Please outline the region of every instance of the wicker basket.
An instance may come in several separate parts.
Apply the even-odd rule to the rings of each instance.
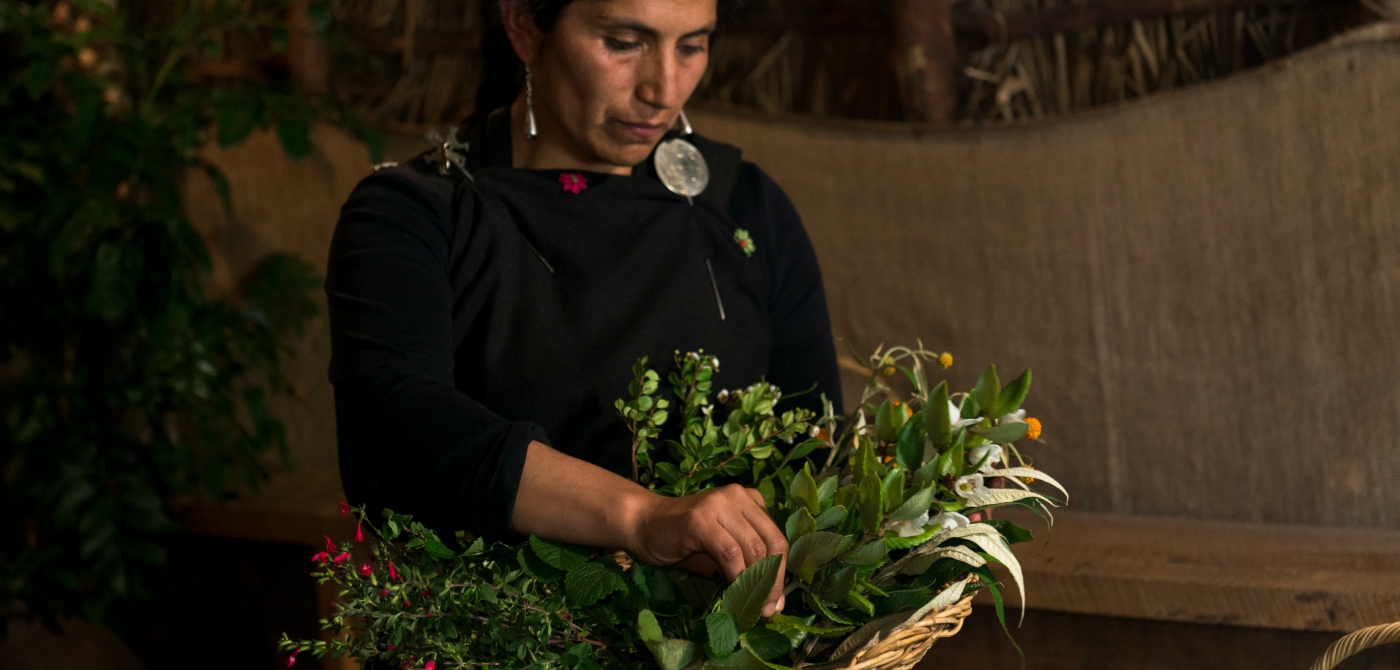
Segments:
[[[1331,670],[1343,661],[1359,652],[1372,647],[1390,643],[1400,642],[1400,622],[1369,627],[1351,633],[1332,644],[1324,654],[1312,665],[1311,670]]]
[[[841,666],[845,670],[911,670],[924,656],[936,640],[957,634],[972,611],[972,596],[968,596],[957,603],[948,607],[930,612],[917,622],[891,632],[888,637],[854,654],[847,663]]]

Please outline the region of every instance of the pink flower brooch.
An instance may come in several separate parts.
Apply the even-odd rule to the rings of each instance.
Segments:
[[[574,172],[570,173],[561,173],[558,178],[563,190],[578,194],[587,188],[587,179],[581,173]]]
[[[745,229],[740,228],[735,231],[733,238],[743,251],[745,252],[746,256],[751,257],[756,250],[755,244],[751,238],[749,232]]]

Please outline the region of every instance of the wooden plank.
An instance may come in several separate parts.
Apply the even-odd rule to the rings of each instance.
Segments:
[[[1149,518],[1107,514],[1060,512],[1048,533],[1037,519],[1016,518],[1029,528],[1039,528],[1035,542],[1014,547],[1025,572],[1028,605],[1032,608],[1075,613],[1174,621],[1313,631],[1347,631],[1400,619],[1400,532],[1374,529],[1325,528]],[[1007,589],[1009,600],[1017,601],[1014,589]]]
[[[908,120],[924,122],[950,122],[956,117],[960,59],[958,55],[948,0],[895,0],[892,7],[893,60]]]
[[[1339,4],[1334,0],[1092,0],[1083,4],[1066,4],[1041,11],[1006,13],[983,8],[960,6],[953,13],[955,30],[966,33],[980,33],[994,41],[1008,41],[1058,33],[1075,32],[1104,24],[1123,23],[1177,13],[1209,12],[1253,7],[1316,4]]]

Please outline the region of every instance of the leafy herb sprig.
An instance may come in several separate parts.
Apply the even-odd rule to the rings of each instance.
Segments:
[[[451,549],[429,529],[387,510],[383,539],[368,549],[379,563],[352,568],[349,547],[332,547],[318,556],[320,578],[344,584],[349,599],[326,629],[352,633],[327,643],[284,639],[282,648],[294,652],[347,654],[428,668],[496,664],[504,667],[617,668],[637,667],[776,670],[845,658],[876,636],[984,588],[992,594],[998,616],[1005,627],[1000,586],[988,563],[1001,562],[1022,589],[1021,569],[1009,545],[1032,539],[1029,532],[1006,520],[972,521],[965,515],[1015,503],[1040,510],[1061,502],[1029,488],[1033,480],[1064,490],[1053,478],[1031,467],[1014,442],[1039,437],[1040,423],[1021,410],[1032,379],[1029,371],[1004,386],[990,365],[970,392],[950,394],[946,382],[929,386],[928,367],[950,367],[951,355],[917,348],[877,350],[860,406],[839,420],[826,400],[820,417],[802,408],[774,414],[782,391],[763,381],[745,389],[711,394],[711,380],[719,361],[700,352],[677,355],[669,378],[681,418],[678,438],[655,444],[672,411],[660,396],[660,376],[639,361],[627,398],[617,408],[634,434],[634,471],[637,481],[665,495],[685,495],[736,481],[758,488],[791,544],[783,575],[779,555],[757,561],[730,584],[640,562],[627,554],[531,539],[520,546],[486,545],[459,532]],[[765,620],[761,615],[767,595],[781,578],[788,608]],[[900,373],[908,378],[915,392],[900,401],[886,380]],[[419,590],[422,612],[397,604],[398,589]],[[387,565],[390,581],[378,588],[378,564]]]

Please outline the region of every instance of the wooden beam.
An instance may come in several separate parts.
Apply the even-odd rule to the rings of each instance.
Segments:
[[[1329,528],[1168,519],[1065,511],[1055,513],[1055,526],[1048,531],[1034,516],[1016,516],[1017,523],[1034,530],[1037,540],[1013,547],[1025,573],[1027,604],[1032,609],[1159,620],[1297,630],[1340,632],[1400,620],[1400,531],[1356,528]],[[1020,600],[1007,577],[1003,593],[1012,601]]]
[[[1210,0],[1092,0],[1083,4],[1066,4],[1040,11],[1007,13],[961,5],[953,11],[954,28],[961,33],[979,33],[994,41],[1009,41],[1057,33],[1075,32],[1101,25],[1142,20],[1175,13],[1205,12],[1267,6],[1297,6],[1311,4],[1337,4],[1335,0]]]
[[[894,0],[891,14],[894,69],[898,80],[908,120],[926,122],[951,122],[956,116],[960,60],[958,56],[949,4],[949,0]]]

